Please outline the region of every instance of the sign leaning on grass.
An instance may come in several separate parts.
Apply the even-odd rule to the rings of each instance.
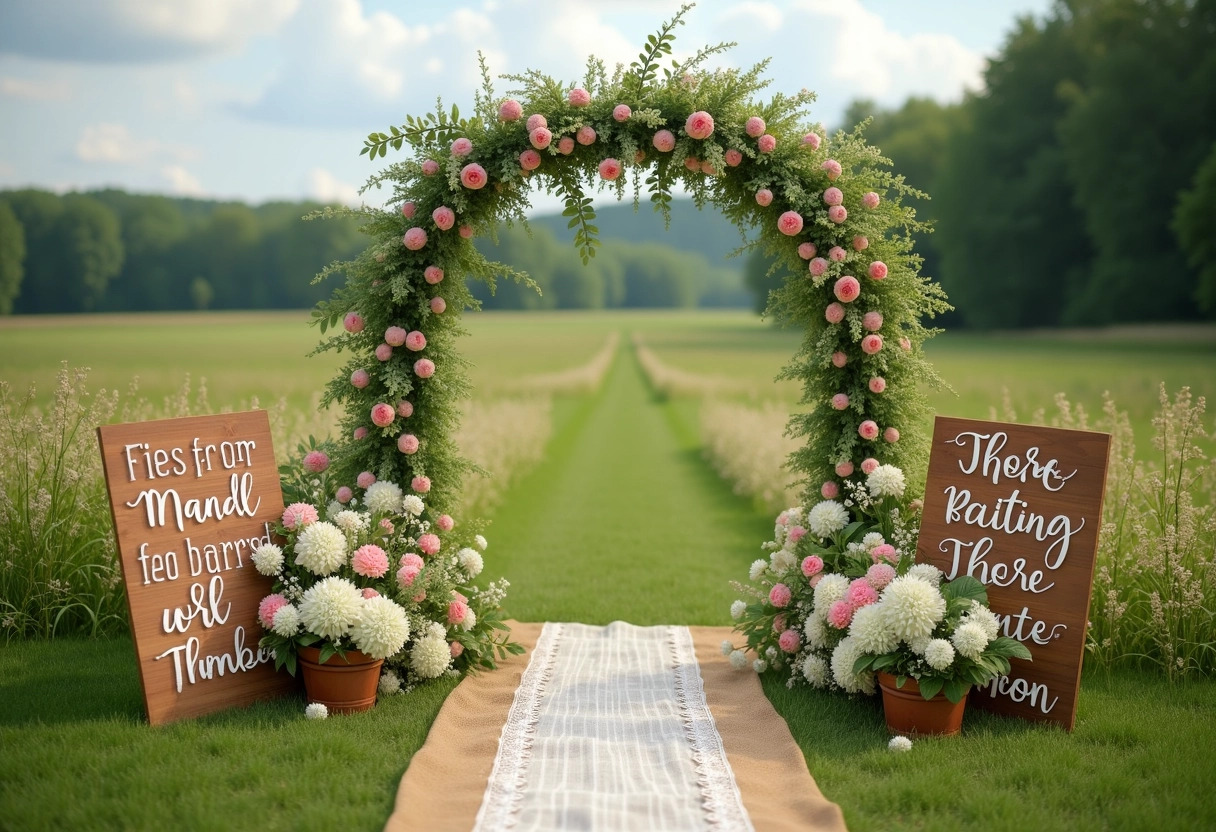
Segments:
[[[985,583],[990,606],[1001,622],[1001,634],[1020,640],[1031,651],[1033,662],[1011,659],[1012,672],[971,693],[971,703],[1003,714],[1056,724],[1070,731],[1074,726],[1110,440],[1109,434],[953,418],[936,417],[916,560],[939,566],[950,580],[965,573]]]
[[[275,673],[273,659],[258,648],[257,605],[269,590],[269,581],[252,567],[250,553],[270,538],[284,508],[265,410],[99,427],[98,431],[148,718],[154,725],[282,695],[294,686],[291,677]]]

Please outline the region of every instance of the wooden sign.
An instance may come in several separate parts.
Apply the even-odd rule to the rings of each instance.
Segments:
[[[1013,658],[1011,673],[971,692],[971,703],[1003,714],[1056,724],[1070,731],[1074,726],[1110,440],[1109,434],[941,417],[936,417],[916,561],[938,565],[949,579],[968,574],[986,584],[990,607],[1001,620],[1001,634],[1020,640],[1032,653],[1032,663]]]
[[[255,571],[249,555],[270,536],[284,509],[266,411],[250,412],[98,427],[98,431],[148,718],[154,725],[282,695],[296,686],[292,677],[274,671],[273,657],[257,647],[262,630],[256,619],[259,601],[270,591],[271,580]]]

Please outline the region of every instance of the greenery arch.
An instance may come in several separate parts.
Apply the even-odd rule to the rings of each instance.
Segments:
[[[474,234],[494,235],[499,223],[524,222],[532,182],[562,198],[584,263],[597,251],[595,212],[583,186],[598,181],[623,197],[631,180],[635,209],[644,190],[657,211],[666,214],[675,186],[682,183],[699,206],[713,202],[741,228],[759,232],[741,247],[762,246],[790,276],[772,296],[768,312],[784,324],[803,328],[806,337],[780,377],[801,381],[805,410],[792,418],[787,431],[806,442],[789,460],[810,501],[839,492],[847,479],[861,481],[867,459],[920,471],[928,442],[907,429],[923,424],[928,409],[918,384],[936,378],[921,349],[934,332],[921,321],[949,308],[940,288],[919,274],[910,234],[922,227],[900,199],[914,193],[857,130],[829,137],[804,114],[815,95],[807,91],[758,103],[766,61],[748,70],[702,70],[704,61],[734,44],[707,47],[688,60],[661,67],[689,5],[652,36],[635,62],[609,75],[603,63],[591,57],[582,86],[567,85],[534,71],[504,78],[518,86],[505,99],[496,98],[485,62],[473,117],[463,118],[455,106],[368,135],[362,153],[374,160],[409,145],[414,158],[388,165],[367,187],[391,187],[393,209],[362,209],[373,244],[354,262],[335,264],[317,278],[344,271],[348,280],[314,310],[314,324],[336,333],[316,349],[347,351],[352,357],[326,388],[323,404],[340,403],[345,410],[334,473],[350,482],[360,470],[410,486],[440,511],[451,505],[469,466],[451,440],[468,383],[457,347],[461,311],[477,307],[464,282],[471,277],[492,283],[499,274],[528,282],[527,275],[485,259],[470,242]]]

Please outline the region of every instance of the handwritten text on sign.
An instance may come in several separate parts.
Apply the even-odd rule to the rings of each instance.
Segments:
[[[265,411],[100,427],[98,428],[149,722],[156,724],[281,695],[292,687],[292,679],[274,672],[272,658],[256,646],[261,633],[256,617],[258,603],[269,590],[269,581],[254,570],[249,556],[261,544],[271,542],[271,531],[284,509]]]
[[[1013,659],[1011,673],[972,693],[971,702],[997,712],[1058,724],[1070,731],[1074,725],[1109,445],[1109,434],[940,417],[936,418],[916,560],[937,565],[950,579],[966,573],[986,584],[991,609],[1000,617],[1002,634],[1025,643],[1034,658],[1031,663]]]

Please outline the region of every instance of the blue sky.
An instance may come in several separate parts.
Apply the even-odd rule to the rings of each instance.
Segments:
[[[436,96],[467,109],[478,81],[477,51],[485,53],[495,74],[536,69],[572,83],[581,77],[589,53],[610,65],[632,60],[647,37],[681,5],[667,0],[233,0],[0,0],[0,188],[34,186],[59,191],[114,186],[135,191],[251,201],[312,198],[359,203],[358,189],[374,168],[359,152],[365,134],[433,109]],[[1018,16],[1046,14],[1051,0],[701,0],[678,31],[677,53],[724,40],[739,42],[718,64],[747,66],[770,56],[771,93],[812,89],[819,95],[811,116],[834,128],[850,100],[864,96],[893,107],[913,93],[950,101],[979,86],[985,58],[997,52]]]

